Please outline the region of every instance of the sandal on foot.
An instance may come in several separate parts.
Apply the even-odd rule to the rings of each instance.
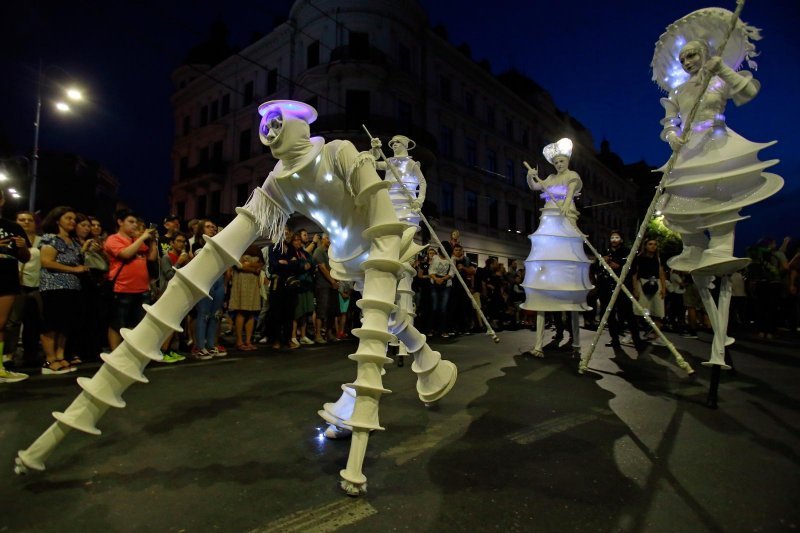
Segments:
[[[69,366],[65,367],[60,364],[61,359],[54,361],[45,361],[42,367],[41,371],[42,375],[48,375],[63,374],[68,373],[71,371]]]

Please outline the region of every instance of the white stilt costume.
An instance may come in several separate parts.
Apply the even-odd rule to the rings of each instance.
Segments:
[[[547,160],[556,167],[557,172],[548,176],[543,182],[534,168],[528,171],[528,183],[531,189],[541,191],[545,203],[537,230],[529,237],[531,241],[531,252],[526,260],[525,278],[522,284],[526,294],[526,300],[520,308],[537,312],[537,328],[535,345],[532,351],[534,356],[543,357],[544,311],[570,311],[572,315],[572,330],[573,352],[580,353],[578,322],[578,312],[591,309],[586,302],[587,293],[592,287],[589,278],[590,262],[583,249],[583,235],[577,230],[576,221],[579,215],[574,203],[574,198],[581,193],[582,183],[579,175],[568,168],[573,143],[568,139],[562,139],[545,147],[543,152]]]
[[[706,8],[694,12],[671,24],[657,42],[652,64],[654,81],[670,95],[660,101],[666,110],[661,137],[678,153],[672,170],[665,180],[665,192],[658,205],[667,226],[681,234],[684,248],[681,254],[667,261],[671,268],[692,273],[715,332],[710,364],[724,366],[724,347],[732,342],[726,335],[730,291],[728,275],[748,264],[750,260],[733,257],[734,231],[737,222],[749,217],[740,215],[740,209],[761,201],[778,192],[784,186],[781,176],[761,171],[776,164],[779,160],[759,161],[757,152],[777,142],[755,143],[748,141],[727,127],[724,113],[728,98],[740,106],[758,95],[760,85],[749,72],[736,73],[744,61],[754,68],[751,58],[757,54],[751,40],[760,39],[759,31],[721,8]],[[719,302],[716,306],[708,290],[710,276],[723,276]],[[688,137],[682,139],[693,105],[698,102]],[[723,51],[718,49],[733,21],[734,25]]]
[[[296,210],[313,219],[331,235],[330,259],[332,275],[341,280],[353,280],[362,287],[363,298],[357,303],[363,312],[363,327],[353,332],[360,339],[356,352],[348,357],[358,363],[356,381],[345,385],[355,393],[352,412],[338,421],[354,430],[347,467],[340,472],[342,488],[354,495],[366,492],[366,481],[362,467],[370,430],[379,429],[378,405],[384,390],[381,380],[382,365],[388,362],[385,345],[392,336],[388,329],[389,315],[394,311],[397,276],[402,271],[404,255],[410,251],[411,238],[404,235],[405,224],[399,222],[393,211],[386,184],[375,173],[374,160],[369,154],[360,154],[350,142],[336,140],[326,144],[321,137],[310,138],[309,125],[318,115],[312,107],[296,101],[270,101],[258,107],[262,116],[260,136],[279,162],[245,207],[236,209],[237,217],[215,237],[191,263],[176,272],[165,293],[154,306],[145,306],[147,316],[132,330],[122,330],[124,342],[111,353],[101,355],[105,363],[92,379],[78,379],[83,391],[63,413],[54,412],[55,423],[16,459],[16,471],[43,470],[46,459],[71,428],[98,435],[97,422],[109,407],[125,407],[121,394],[134,382],[148,382],[142,371],[151,360],[161,360],[160,346],[170,331],[180,331],[179,322],[208,291],[214,281],[241,256],[260,233],[278,242],[289,214]],[[449,391],[456,378],[456,367],[427,346],[424,336],[414,329],[408,316],[399,311],[393,328],[415,358],[419,396],[425,401],[436,401]]]
[[[371,156],[376,160],[376,169],[386,171],[388,163],[394,165],[402,181],[402,186],[394,177],[393,173],[387,172],[385,178],[395,214],[400,222],[406,226],[403,230],[404,241],[412,237],[419,228],[420,210],[425,197],[426,183],[417,163],[407,154],[415,145],[413,141],[404,136],[399,135],[392,138],[389,143],[394,152],[394,156],[386,161],[379,161],[381,141],[374,137],[371,142]],[[412,283],[416,270],[410,266],[410,261],[425,247],[409,242],[407,251],[404,255],[405,261],[397,283],[396,306],[401,312],[392,314],[389,323],[390,332],[396,334],[395,328],[403,326],[396,319],[409,318],[412,325],[415,316]],[[326,403],[318,414],[330,424],[323,434],[327,437],[334,439],[345,438],[351,436],[351,428],[344,422],[352,412],[356,397],[355,391],[343,385],[341,397],[334,403]],[[396,337],[389,341],[394,346],[398,346],[398,365],[402,365],[402,358],[409,356],[408,346]]]
[[[398,220],[409,225],[408,231],[419,232],[421,217],[421,208],[426,197],[427,183],[418,163],[407,153],[417,145],[414,141],[403,135],[395,135],[388,144],[394,155],[381,162],[381,141],[377,138],[371,139],[372,153],[376,160],[377,169],[385,172],[384,179],[390,182],[389,194]],[[412,265],[413,259],[406,263],[398,283],[396,304],[413,319],[416,315],[413,302],[414,294],[412,283],[417,273]],[[409,355],[408,348],[404,343],[398,342],[398,365],[402,366],[404,358]],[[397,174],[388,170],[388,165],[392,165]],[[421,251],[425,246],[419,246],[416,250]]]

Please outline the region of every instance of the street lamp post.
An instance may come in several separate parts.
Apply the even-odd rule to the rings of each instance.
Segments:
[[[58,68],[63,71],[60,67],[56,67],[51,65],[43,69],[41,59],[39,65],[37,81],[37,90],[36,113],[34,125],[34,142],[32,162],[30,167],[31,171],[31,179],[29,197],[29,211],[35,214],[35,206],[37,185],[39,152],[39,139],[42,103],[42,89],[44,73],[50,67]],[[72,100],[78,101],[82,99],[82,93],[75,88],[71,88],[66,91],[67,97]],[[66,103],[58,102],[57,107],[58,111],[66,112],[71,109]]]

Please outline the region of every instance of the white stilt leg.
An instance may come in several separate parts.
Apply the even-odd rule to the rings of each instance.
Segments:
[[[543,349],[545,328],[545,311],[537,311],[537,317],[536,321],[537,327],[536,331],[535,344],[531,354],[535,357],[542,358],[544,357]]]

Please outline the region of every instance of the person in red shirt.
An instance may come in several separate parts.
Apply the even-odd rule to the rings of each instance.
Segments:
[[[104,245],[104,249],[110,260],[108,279],[114,281],[114,301],[110,311],[110,321],[108,333],[109,345],[113,351],[123,340],[119,332],[121,328],[133,328],[144,316],[142,305],[149,302],[149,277],[147,261],[156,261],[158,250],[156,245],[148,246],[148,242],[155,236],[155,230],[151,229],[139,233],[137,216],[131,210],[123,209],[114,213],[119,232],[108,237]]]

